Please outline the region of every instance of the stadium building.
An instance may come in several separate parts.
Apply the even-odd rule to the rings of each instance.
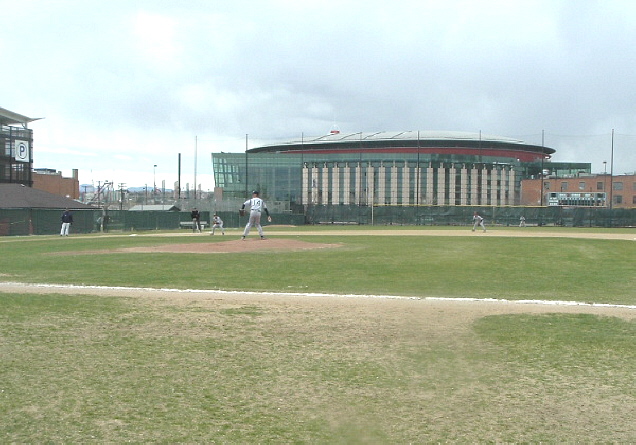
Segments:
[[[32,178],[33,156],[33,131],[27,128],[28,123],[36,120],[2,108],[0,109],[0,183],[16,183],[31,187],[33,183]]]
[[[431,206],[504,206],[519,205],[521,200],[521,179],[538,177],[546,172],[561,176],[590,173],[591,163],[552,163],[550,159],[555,150],[547,147],[527,144],[517,139],[473,133],[451,132],[387,132],[343,134],[333,131],[328,135],[263,146],[247,150],[243,153],[212,153],[212,160],[216,185],[215,194],[223,200],[244,199],[252,189],[259,189],[266,200],[285,209],[301,211],[310,206]]]

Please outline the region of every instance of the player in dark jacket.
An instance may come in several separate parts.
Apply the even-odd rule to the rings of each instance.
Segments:
[[[70,212],[68,208],[66,208],[61,217],[62,225],[61,229],[60,236],[68,236],[70,227],[73,222],[73,216],[71,212]]]

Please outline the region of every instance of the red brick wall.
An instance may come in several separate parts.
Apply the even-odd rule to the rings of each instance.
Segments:
[[[547,205],[545,198],[545,194],[551,192],[568,192],[572,193],[585,192],[605,192],[608,200],[610,199],[610,175],[597,175],[589,177],[563,178],[550,178],[522,180],[521,185],[521,205],[532,206],[540,205],[541,200],[540,195],[542,183],[550,186],[544,188],[544,200],[543,205]],[[611,192],[614,202],[612,208],[636,208],[636,175],[618,175],[611,178],[613,185]],[[622,189],[618,189],[618,183],[622,183]],[[621,203],[616,202],[619,195],[621,198]],[[599,183],[602,183],[602,187],[598,187]]]
[[[54,174],[45,174],[33,172],[33,188],[51,193],[72,199],[79,199],[80,195],[79,190],[79,181],[76,174],[74,178],[67,178],[62,176],[61,171]]]

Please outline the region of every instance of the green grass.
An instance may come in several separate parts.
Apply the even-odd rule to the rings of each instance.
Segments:
[[[450,306],[432,311],[420,300],[395,300],[388,306],[378,299],[233,299],[229,298],[201,299],[192,294],[183,301],[169,294],[160,298],[123,298],[70,295],[0,294],[0,443],[339,443],[524,442],[631,443],[636,441],[634,376],[636,372],[636,321],[588,314],[515,314],[472,316],[470,309]],[[322,235],[286,235],[307,242],[340,243],[343,247],[296,252],[262,252],[235,254],[77,254],[126,247],[174,243],[221,242],[221,237],[121,236],[36,237],[0,239],[0,281],[208,289],[524,299],[570,300],[634,305],[636,242],[556,238],[507,238],[468,236],[332,236],[327,229]]]
[[[184,305],[165,300],[56,295],[2,294],[0,317],[0,443],[356,443],[507,442],[633,442],[636,437],[631,415],[636,409],[633,376],[636,372],[635,323],[613,318],[584,315],[491,315],[461,328],[427,327],[433,322],[414,300],[400,302],[394,313],[383,313],[372,299],[346,305],[297,304],[237,303],[194,299]]]
[[[326,230],[324,236],[289,235],[290,238],[318,243],[340,243],[341,248],[288,252],[265,251],[246,253],[202,254],[112,253],[81,255],[82,251],[106,251],[120,247],[144,246],[168,243],[220,242],[227,238],[151,236],[125,237],[81,237],[66,239],[51,238],[1,243],[4,254],[0,259],[1,280],[47,283],[233,290],[354,294],[380,294],[424,297],[428,296],[592,301],[606,303],[636,304],[636,276],[633,272],[636,243],[627,241],[560,238],[453,237],[433,236],[330,236]]]

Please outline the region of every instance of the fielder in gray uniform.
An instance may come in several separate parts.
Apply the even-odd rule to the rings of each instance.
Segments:
[[[214,235],[215,233],[215,229],[220,228],[222,232],[222,236],[223,235],[225,234],[222,219],[216,214],[214,214],[212,221],[212,230],[209,235]]]
[[[240,210],[244,210],[247,205],[250,209],[249,219],[241,239],[244,241],[252,226],[256,226],[261,239],[265,239],[260,221],[262,210],[266,213],[268,222],[272,221],[271,217],[264,201],[259,198],[259,191],[252,191],[252,198],[244,202]]]
[[[484,217],[480,216],[478,212],[474,212],[473,219],[474,224],[473,225],[472,231],[474,232],[475,230],[478,226],[482,228],[484,233],[486,230],[484,223]]]

